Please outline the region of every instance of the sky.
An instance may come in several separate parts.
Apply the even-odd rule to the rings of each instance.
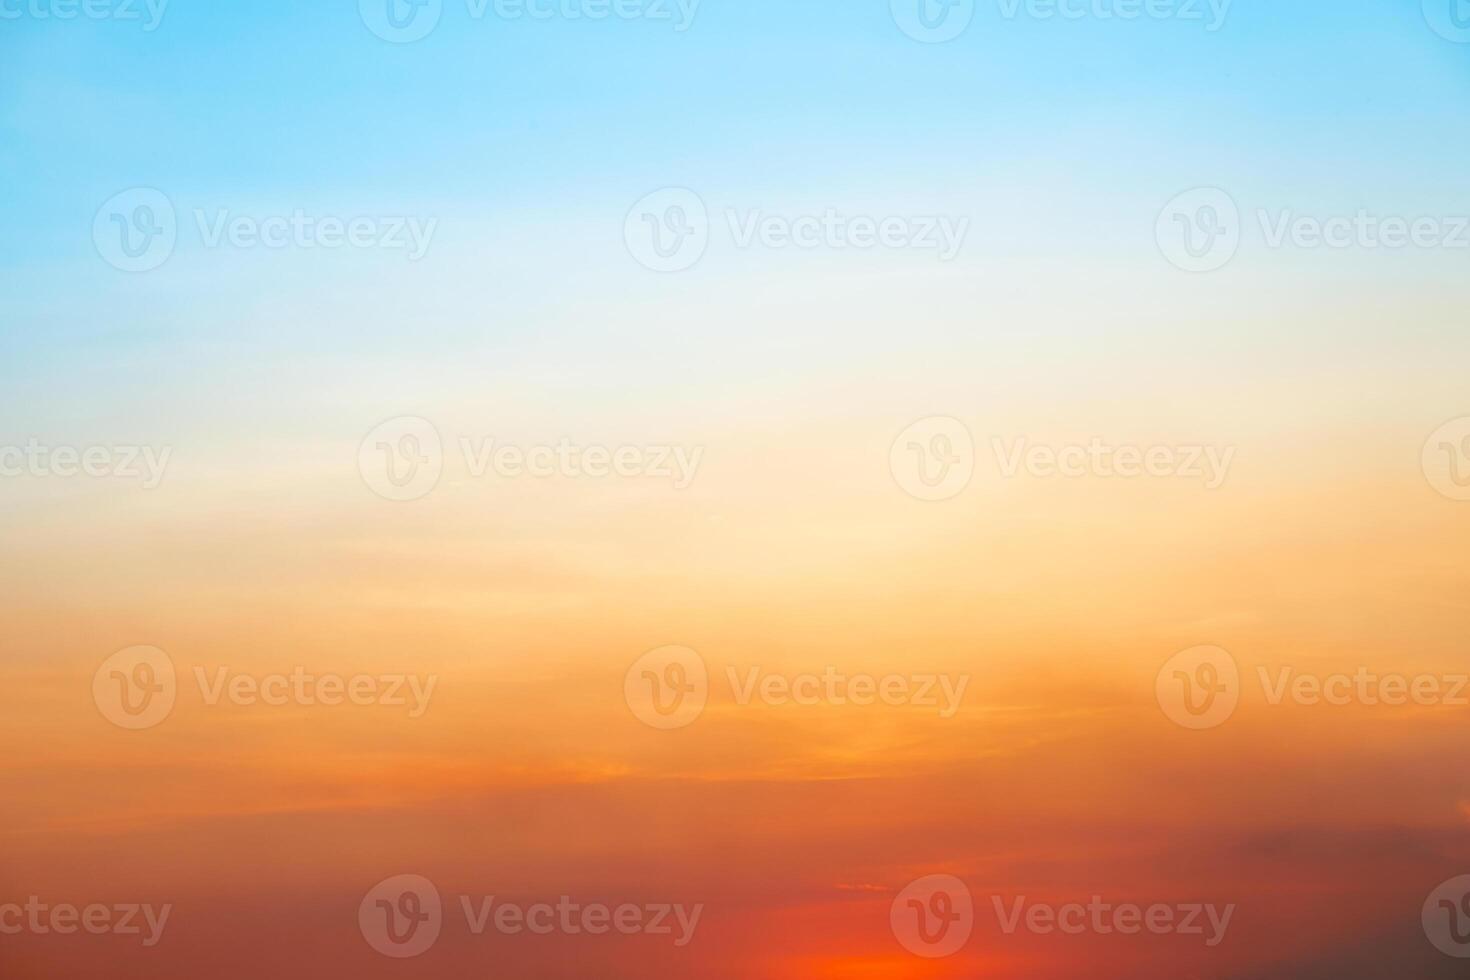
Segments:
[[[1470,954],[1470,781],[1459,762],[1470,718],[1464,633],[1470,446],[1463,266],[1470,253],[1470,10],[1426,0],[1331,5],[1209,0],[740,0],[327,0],[323,3],[0,0],[0,674],[9,689],[0,763],[0,973],[7,977],[388,977],[1135,978],[1452,977]],[[633,917],[600,932],[557,902]],[[98,907],[95,933],[51,914]],[[1119,906],[1168,924],[1125,931]]]

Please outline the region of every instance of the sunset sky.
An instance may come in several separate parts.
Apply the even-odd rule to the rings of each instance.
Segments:
[[[1118,17],[1130,0],[1067,0],[1053,18],[1034,0],[880,0],[606,0],[542,2],[518,18],[495,0],[101,3],[72,18],[67,0],[0,0],[0,672],[10,693],[0,733],[0,978],[226,978],[900,978],[1278,980],[1462,977],[1469,945],[1470,825],[1466,530],[1470,530],[1470,340],[1464,295],[1470,248],[1470,13],[1409,0],[1349,4],[1154,0],[1168,16]],[[493,903],[700,908],[693,933],[482,930],[464,911]],[[1006,930],[1010,909],[1087,903],[1231,910],[1224,933]],[[962,883],[974,931],[945,956],[908,925],[910,887],[933,875]],[[23,909],[24,905],[170,907],[157,937],[37,928]],[[430,881],[442,902],[437,939],[411,957],[393,935],[402,875]],[[1272,237],[1299,219],[1356,228],[1343,248]],[[1314,703],[1289,681],[1365,675],[1340,703]],[[845,240],[783,246],[779,231],[836,215]],[[852,223],[893,219],[909,244],[862,244]],[[1436,695],[1384,704],[1383,676],[1435,684]],[[1385,219],[1441,236],[1435,243],[1382,246]],[[56,450],[100,451],[111,473],[69,472]],[[1189,253],[1218,220],[1238,237],[1232,252]],[[1157,452],[1159,472],[1118,475],[1122,449]],[[1233,712],[1207,719],[1191,699],[1217,681]],[[370,242],[333,246],[327,226],[362,219]],[[704,251],[655,257],[685,227]],[[921,241],[946,229],[962,234],[951,257]],[[1073,475],[1045,466],[1046,454],[1085,461]],[[393,39],[405,17],[428,33]],[[937,16],[958,34],[924,37]]]

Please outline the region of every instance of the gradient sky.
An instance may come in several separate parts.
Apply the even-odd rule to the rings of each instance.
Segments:
[[[119,937],[0,935],[4,977],[626,977],[1361,978],[1462,976],[1419,926],[1425,895],[1470,867],[1467,708],[1267,705],[1254,671],[1465,673],[1467,504],[1435,493],[1420,465],[1426,437],[1467,414],[1464,250],[1267,248],[1254,213],[1470,215],[1470,50],[1431,31],[1419,0],[1334,5],[1235,0],[1224,22],[1006,19],[998,0],[980,0],[970,30],[943,45],[905,37],[884,0],[703,0],[687,32],[659,22],[473,21],[455,0],[427,39],[391,45],[366,29],[355,1],[170,2],[160,26],[39,17],[0,21],[0,444],[171,446],[168,476],[155,490],[116,480],[0,476],[0,671],[10,692],[0,731],[0,900],[173,904],[166,939],[147,951]],[[379,957],[358,933],[357,903],[385,877],[426,875],[445,896],[704,903],[698,939],[682,950],[652,937],[472,937],[452,918],[435,948],[411,961]],[[628,665],[668,643],[695,648],[721,679],[726,667],[965,674],[970,692],[952,719],[918,707],[740,705],[718,683],[699,722],[675,732],[643,726],[622,698]],[[180,670],[436,674],[439,688],[423,719],[381,708],[210,706],[190,687],[158,728],[126,732],[98,714],[92,675],[112,653],[141,643],[166,650]],[[359,442],[397,416],[430,418],[447,441],[701,446],[697,481],[476,478],[452,458],[432,495],[404,505],[374,497],[357,466]],[[953,262],[926,252],[736,249],[724,211],[846,214],[967,216],[971,232]],[[439,222],[429,253],[204,248],[191,212],[284,213],[410,215]],[[1064,904],[1097,894],[1119,901],[1236,904],[1229,938],[1210,950],[1186,937],[1001,934],[991,896]],[[1045,443],[1234,446],[1229,481],[1005,478],[990,439]],[[1211,732],[1174,726],[1155,702],[1155,674],[1173,654],[1204,643],[1229,649],[1249,679],[1236,716]],[[633,202],[666,186],[695,189],[714,219],[710,251],[689,271],[660,275],[638,265],[622,237]],[[1162,256],[1154,221],[1172,197],[1197,186],[1226,189],[1245,219],[1240,254],[1223,270],[1191,276]],[[930,415],[961,419],[979,447],[974,480],[955,500],[928,504],[903,493],[888,465],[895,436]],[[134,186],[160,189],[179,211],[179,246],[161,269],[128,275],[103,262],[91,234],[99,206]],[[912,956],[889,929],[889,907],[908,882],[933,873],[959,876],[981,912],[968,946],[943,960]]]

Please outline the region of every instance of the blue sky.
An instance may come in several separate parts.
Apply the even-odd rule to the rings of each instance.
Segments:
[[[655,187],[688,185],[719,207],[904,209],[975,214],[975,237],[960,265],[1024,260],[1042,278],[1064,269],[1084,278],[1134,260],[1167,287],[1173,270],[1156,268],[1152,216],[1177,191],[1206,184],[1228,187],[1245,206],[1464,214],[1463,162],[1470,147],[1470,45],[1451,44],[1428,29],[1418,0],[1341,5],[1236,0],[1218,32],[1197,21],[1005,18],[999,0],[980,0],[971,28],[948,44],[919,44],[898,29],[885,0],[704,0],[685,33],[665,22],[471,19],[463,0],[448,0],[438,29],[416,44],[387,44],[367,30],[355,2],[234,4],[173,0],[153,33],[131,22],[23,18],[0,21],[0,176],[7,190],[0,273],[7,305],[0,332],[10,376],[87,353],[251,337],[282,349],[393,348],[408,317],[418,344],[450,351],[469,340],[542,333],[558,294],[575,310],[568,336],[596,335],[588,315],[627,322],[617,306],[679,293],[626,261],[619,234],[629,204]],[[377,256],[195,255],[185,240],[170,265],[150,276],[128,276],[99,261],[89,233],[96,208],[119,189],[141,186],[163,189],[188,225],[190,210],[418,213],[439,218],[435,251],[416,269]],[[746,290],[811,267],[721,267]],[[419,300],[394,309],[372,290],[386,275],[419,289]],[[304,321],[284,328],[272,298]],[[1359,257],[1344,257],[1332,274],[1350,273]],[[1436,274],[1458,255],[1428,259]]]

